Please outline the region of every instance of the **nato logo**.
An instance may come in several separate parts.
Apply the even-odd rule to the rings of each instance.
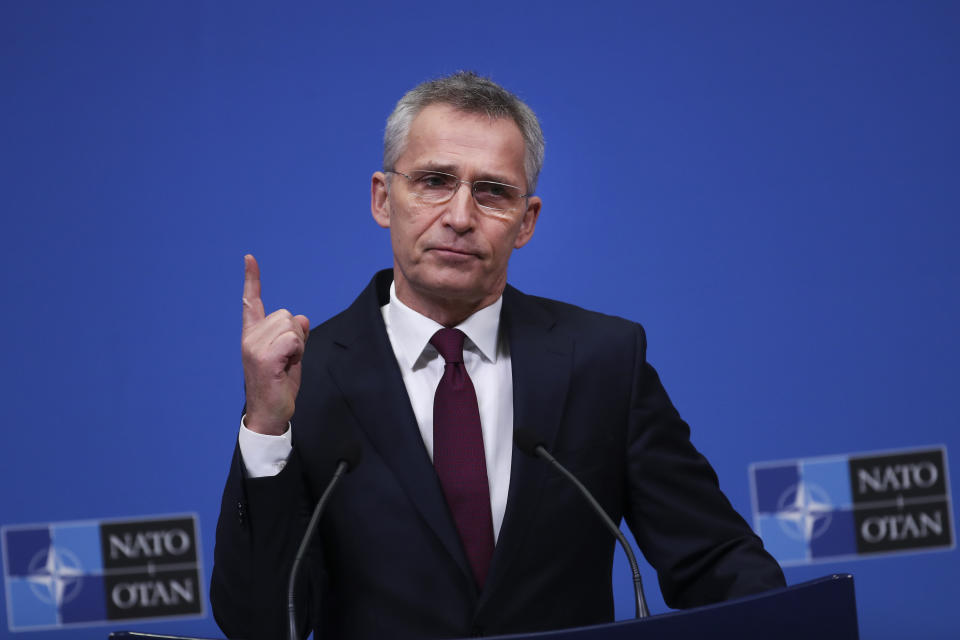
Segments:
[[[2,527],[3,558],[9,630],[20,631],[102,624],[122,620],[204,616],[196,517],[192,515],[124,520],[67,522]]]
[[[945,447],[926,449],[813,458],[751,464],[750,471],[754,524],[767,549],[782,565],[787,566],[889,553],[901,553],[954,548],[954,540]]]

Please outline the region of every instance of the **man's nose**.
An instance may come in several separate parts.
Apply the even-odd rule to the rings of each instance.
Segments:
[[[461,180],[456,191],[446,204],[444,215],[444,222],[456,231],[462,233],[471,229],[475,223],[476,207],[472,192],[472,185]]]

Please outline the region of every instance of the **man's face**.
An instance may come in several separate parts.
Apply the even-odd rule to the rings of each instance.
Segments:
[[[378,224],[390,228],[394,260],[394,275],[398,297],[410,307],[445,324],[459,322],[463,313],[469,314],[494,302],[505,287],[509,257],[513,249],[523,247],[532,236],[541,204],[538,197],[522,198],[518,210],[508,215],[498,215],[482,209],[473,199],[469,185],[462,184],[450,200],[441,204],[428,204],[413,197],[408,179],[398,175],[387,176],[379,171],[373,175],[371,186],[372,213]],[[412,122],[406,147],[396,162],[395,171],[410,175],[413,171],[430,169],[456,175],[464,181],[486,180],[519,186],[525,194],[524,142],[518,126],[509,118],[492,120],[483,115],[462,112],[448,105],[436,104],[424,108]]]

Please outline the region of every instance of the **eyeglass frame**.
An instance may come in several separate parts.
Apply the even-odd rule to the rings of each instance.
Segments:
[[[446,176],[455,179],[457,183],[456,188],[451,191],[450,196],[446,199],[433,202],[427,202],[427,204],[434,204],[438,205],[450,202],[459,190],[461,184],[465,184],[470,186],[471,197],[477,206],[484,210],[509,214],[514,213],[518,210],[512,209],[499,209],[482,204],[477,200],[474,188],[477,183],[485,183],[508,187],[522,191],[521,187],[492,180],[479,180],[469,181],[460,179],[457,175],[441,171],[426,169],[418,169],[414,171],[419,171]],[[383,173],[400,175],[412,182],[416,179],[405,173],[394,170],[382,169]],[[529,198],[535,194],[531,192],[518,195],[519,198]]]

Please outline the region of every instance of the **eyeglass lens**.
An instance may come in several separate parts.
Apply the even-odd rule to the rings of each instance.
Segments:
[[[411,189],[416,196],[427,202],[442,202],[450,198],[462,182],[457,176],[440,172],[424,171],[419,170],[410,172],[410,181]],[[518,206],[522,195],[521,190],[515,186],[489,181],[480,181],[472,182],[472,189],[473,195],[479,205],[491,209],[502,211],[512,210]]]

